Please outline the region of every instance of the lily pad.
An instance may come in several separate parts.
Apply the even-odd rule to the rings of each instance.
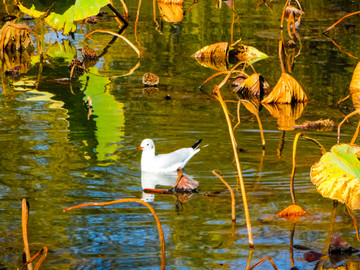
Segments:
[[[95,0],[91,1],[85,0],[77,0],[75,1],[65,2],[61,1],[57,1],[53,6],[49,5],[47,8],[51,8],[54,10],[45,18],[45,22],[56,31],[63,29],[63,34],[65,35],[76,30],[76,25],[72,22],[82,20],[91,16],[97,15],[102,7],[110,3],[110,0]],[[22,12],[26,13],[35,18],[45,15],[44,6],[38,1],[26,1],[26,3],[19,3],[18,6]]]
[[[358,158],[360,154],[360,146],[345,144],[339,144],[332,147],[331,150],[321,157],[320,161],[313,165],[311,169],[311,181],[316,185],[317,189],[322,196],[343,202],[352,209],[360,209],[360,162]]]

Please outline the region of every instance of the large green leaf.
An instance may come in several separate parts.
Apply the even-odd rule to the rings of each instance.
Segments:
[[[316,185],[317,189],[322,196],[343,202],[352,209],[360,209],[360,162],[358,158],[360,151],[360,146],[345,144],[339,144],[332,147],[331,150],[321,157],[320,161],[313,165],[311,169],[311,181]]]
[[[77,0],[73,1],[53,1],[49,3],[45,3],[38,1],[27,1],[23,3],[19,3],[18,5],[21,11],[30,15],[37,18],[44,15],[46,9],[51,8],[53,11],[45,18],[45,22],[51,26],[54,30],[58,31],[62,29],[64,34],[67,34],[76,30],[76,27],[73,22],[76,21],[82,20],[90,16],[97,15],[102,7],[110,3],[110,0]]]

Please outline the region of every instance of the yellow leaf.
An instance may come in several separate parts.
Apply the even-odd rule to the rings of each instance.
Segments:
[[[299,83],[290,75],[284,72],[281,76],[278,82],[273,89],[273,90],[267,97],[262,100],[262,103],[280,103],[287,104],[285,103],[303,102],[307,102],[307,97],[305,93]]]

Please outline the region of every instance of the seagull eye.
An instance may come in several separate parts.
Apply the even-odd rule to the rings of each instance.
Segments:
[[[149,144],[146,145],[149,146]]]

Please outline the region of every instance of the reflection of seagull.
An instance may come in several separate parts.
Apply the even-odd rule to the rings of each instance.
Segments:
[[[202,139],[196,142],[192,147],[186,148],[182,148],[173,152],[167,154],[163,154],[155,155],[155,146],[153,140],[149,139],[144,139],[138,149],[143,149],[141,160],[141,170],[149,172],[174,172],[179,168],[183,168],[187,163],[194,155],[200,151],[200,149],[196,147],[201,143]]]
[[[142,171],[141,176],[141,181],[142,189],[155,189],[157,185],[170,187],[173,185],[177,178],[177,174],[175,172],[169,173],[162,173],[146,172]],[[155,194],[147,193],[143,192],[143,194],[142,199],[145,201],[150,202],[154,201]]]

